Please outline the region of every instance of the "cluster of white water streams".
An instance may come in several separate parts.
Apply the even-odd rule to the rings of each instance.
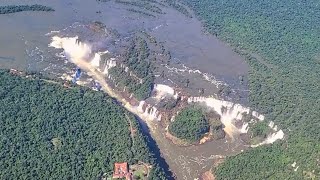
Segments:
[[[110,96],[114,97],[124,104],[125,107],[130,111],[136,114],[145,120],[161,120],[161,113],[154,106],[143,101],[140,102],[138,106],[133,106],[120,96],[106,83],[108,71],[111,67],[117,66],[116,59],[112,58],[106,61],[105,66],[100,70],[101,56],[104,53],[93,53],[89,44],[78,41],[78,37],[66,37],[62,38],[54,36],[49,46],[59,49],[63,49],[66,57],[73,63],[82,69],[88,72],[88,74],[101,84],[103,90],[107,92]],[[188,97],[188,103],[201,103],[212,109],[221,116],[221,120],[225,127],[224,130],[231,137],[237,134],[247,133],[248,129],[248,123],[243,123],[241,128],[235,127],[235,122],[240,121],[243,117],[244,114],[250,114],[257,119],[261,121],[264,121],[264,116],[254,111],[250,111],[250,109],[239,104],[235,104],[231,102],[221,100],[210,97]],[[158,100],[169,96],[170,97],[178,98],[178,94],[172,87],[161,84],[156,84],[154,87],[154,91]],[[282,139],[284,136],[283,130],[280,130],[270,135],[267,139],[261,143],[253,146],[271,143],[278,139]],[[276,128],[272,122],[270,124],[271,128],[276,129]]]
[[[271,144],[278,140],[283,139],[284,137],[284,132],[281,130],[280,130],[276,132],[268,135],[268,136],[264,141],[260,143],[255,145],[251,145],[251,147],[256,147],[266,144]]]
[[[111,58],[111,59],[106,60],[106,63],[103,73],[107,75],[108,74],[108,70],[111,68],[116,66],[117,64],[115,58]]]
[[[250,108],[245,107],[239,104],[236,104],[231,102],[220,100],[210,97],[192,97],[188,99],[189,104],[190,103],[200,103],[204,104],[208,107],[212,108],[216,113],[220,115],[220,118],[221,122],[225,125],[224,130],[231,138],[235,135],[243,133],[247,133],[249,127],[249,123],[243,123],[241,128],[237,128],[235,125],[236,122],[242,120],[244,114],[250,115],[250,112],[252,116],[260,121],[262,121],[265,119],[263,115],[255,111],[250,111]],[[251,146],[256,147],[265,144],[269,144],[274,142],[277,140],[282,139],[284,138],[284,134],[282,130],[276,131],[278,130],[276,125],[271,121],[268,126],[275,131],[275,132],[271,134],[262,142],[256,145]]]
[[[172,87],[162,84],[155,84],[154,86],[154,90],[153,90],[156,94],[156,98],[160,100],[161,99],[165,98],[166,97],[172,97],[176,99],[178,98],[178,93],[176,92],[175,91]]]
[[[221,121],[224,125],[224,131],[231,137],[232,137],[237,134],[243,133],[247,133],[248,129],[248,125],[247,123],[243,124],[241,128],[238,128],[234,125],[235,121],[240,120],[243,118],[244,113],[248,114],[250,113],[250,109],[239,104],[235,104],[231,102],[220,100],[210,97],[192,97],[188,99],[189,104],[190,103],[201,103],[213,109],[216,113],[220,115],[220,119]]]
[[[148,104],[144,101],[140,101],[138,107],[137,106],[137,111],[145,117],[149,118],[148,119],[160,121],[161,119],[161,115],[157,108],[149,104]]]

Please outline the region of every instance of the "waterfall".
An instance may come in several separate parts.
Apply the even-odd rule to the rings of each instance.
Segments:
[[[255,111],[252,112],[252,116],[253,116],[262,121],[263,121],[265,117],[257,112]]]
[[[153,90],[156,94],[156,99],[160,100],[166,97],[172,97],[176,99],[178,98],[178,93],[176,92],[175,91],[172,87],[162,84],[155,84],[154,86],[154,90]]]
[[[104,74],[108,74],[108,70],[111,68],[116,66],[117,64],[115,60],[115,58],[112,58],[108,60],[107,59],[105,68],[103,72]]]
[[[54,36],[49,46],[59,49],[62,49],[68,60],[75,64],[80,68],[86,70],[88,75],[97,79],[104,91],[108,92],[110,96],[116,97],[117,99],[121,99],[108,85],[105,81],[105,77],[100,72],[96,71],[100,64],[101,57],[101,53],[95,53],[93,59],[91,59],[90,64],[88,61],[92,54],[91,47],[90,45],[79,41],[78,37],[64,37],[62,38]],[[188,103],[202,103],[211,108],[221,117],[221,121],[224,125],[224,131],[231,137],[237,134],[247,133],[249,125],[245,123],[239,128],[235,127],[235,122],[242,120],[244,113],[250,115],[251,115],[260,121],[264,121],[264,116],[255,111],[251,112],[249,108],[227,101],[219,100],[212,97],[195,97],[181,96],[181,99],[187,99]],[[145,117],[146,120],[161,120],[161,114],[156,107],[143,101],[141,101],[138,106],[133,106],[128,103],[124,103],[126,108],[140,116]],[[179,94],[174,89],[169,86],[160,84],[156,84],[154,90],[160,99],[167,96],[177,98]],[[251,147],[254,147],[275,142],[276,140],[284,138],[284,132],[281,130],[277,131],[278,127],[271,121],[268,126],[276,132],[271,134],[262,142]],[[117,65],[115,59],[111,59],[106,62],[106,66],[103,73],[107,74],[108,69]],[[126,68],[122,63],[121,68]],[[122,100],[123,103],[126,100]]]
[[[64,49],[64,53],[69,60],[74,63],[78,60],[81,59],[88,59],[92,51],[91,50],[91,46],[88,45],[88,44],[80,42],[78,42],[78,37],[65,37],[61,38],[57,36],[53,36],[55,37],[52,37],[52,41],[49,45],[49,47],[53,47],[59,49]]]
[[[95,53],[94,57],[91,62],[90,62],[93,67],[99,67],[100,65],[101,57],[99,53]]]
[[[192,97],[188,98],[188,103],[203,103],[208,107],[212,108],[216,113],[220,115],[221,119],[221,121],[224,125],[225,127],[224,129],[227,134],[231,137],[232,137],[237,134],[242,133],[247,133],[248,129],[248,123],[244,123],[241,128],[238,128],[234,125],[236,121],[238,121],[242,120],[243,116],[244,113],[248,114],[250,113],[250,109],[239,104],[236,104],[231,102],[220,100],[210,97]],[[264,116],[260,115],[256,112],[252,115],[257,118],[262,118],[259,120],[264,120]]]
[[[250,115],[250,108],[245,107],[239,104],[236,104],[231,102],[220,100],[210,97],[192,97],[188,98],[188,103],[204,103],[206,106],[211,108],[219,114],[221,118],[221,122],[225,125],[224,130],[230,137],[232,137],[237,134],[247,133],[249,128],[249,124],[245,123],[241,126],[243,127],[238,128],[234,125],[236,121],[242,120],[244,112],[245,113],[249,115]],[[284,137],[284,132],[281,130],[277,131],[278,127],[274,124],[271,120],[268,126],[276,132],[269,134],[267,138],[262,142],[256,145],[252,145],[251,147],[256,147],[265,144],[269,144],[275,142],[276,140],[283,139]],[[251,111],[251,115],[260,121],[262,121],[266,118],[264,116],[255,111]]]
[[[260,143],[255,145],[251,145],[251,147],[256,147],[266,144],[271,144],[278,140],[280,140],[284,138],[284,132],[281,130],[278,131],[269,135],[268,136],[264,141]]]
[[[138,106],[136,108],[137,112],[143,116],[150,120],[155,120],[160,121],[161,119],[161,115],[160,113],[156,107],[146,103],[145,101],[140,101]]]

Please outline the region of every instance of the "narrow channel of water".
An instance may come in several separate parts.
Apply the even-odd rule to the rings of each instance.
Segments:
[[[156,142],[153,138],[147,124],[141,119],[137,116],[135,116],[135,117],[141,128],[143,133],[147,138],[148,140],[148,146],[151,150],[151,151],[155,156],[159,165],[163,168],[165,172],[168,177],[173,177],[173,173],[170,170],[170,168],[166,161],[163,157],[159,148]],[[174,178],[170,178],[169,180],[174,180]]]

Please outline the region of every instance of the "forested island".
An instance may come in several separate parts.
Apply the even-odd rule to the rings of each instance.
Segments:
[[[250,99],[251,106],[266,114],[266,118],[272,120],[283,128],[288,136],[286,140],[278,142],[269,146],[263,146],[227,159],[227,161],[214,170],[217,179],[319,179],[320,173],[319,159],[320,149],[319,99],[320,95],[320,65],[319,61],[320,43],[319,19],[320,13],[317,1],[278,1],[274,0],[266,1],[255,1],[243,0],[235,1],[213,0],[183,0],[186,4],[194,10],[198,18],[202,20],[207,31],[232,45],[236,52],[245,57],[251,68],[249,77]],[[261,124],[252,133],[258,136],[265,136],[265,125]]]
[[[152,70],[152,65],[149,58],[150,53],[150,49],[148,47],[146,40],[140,37],[138,37],[132,41],[129,47],[126,52],[124,61],[122,66],[118,66],[112,67],[109,71],[110,75],[118,89],[121,90],[125,89],[129,94],[133,93],[138,100],[143,100],[149,97],[151,93],[153,87],[154,81],[154,76]]]
[[[189,107],[184,109],[176,116],[174,121],[170,124],[169,128],[169,132],[175,136],[175,137],[188,141],[189,143],[193,143],[198,141],[203,137],[205,133],[209,132],[209,124],[202,111],[200,108]]]
[[[225,133],[223,130],[224,127],[220,119],[220,116],[215,113],[217,112],[211,111],[207,111],[200,106],[192,106],[188,106],[184,108],[175,116],[173,121],[168,127],[168,133],[170,133],[169,138],[170,140],[170,134],[176,138],[171,139],[175,144],[180,145],[185,145],[183,146],[190,145],[201,144],[207,141],[212,140],[216,140],[221,139],[225,137]]]
[[[52,8],[47,6],[36,4],[34,5],[12,5],[4,6],[0,6],[0,14],[7,14],[20,12],[25,11],[45,11],[47,12],[52,11],[56,11]]]
[[[153,153],[148,146],[149,139],[142,134],[140,126],[133,116],[104,93],[94,91],[88,88],[76,86],[66,87],[59,82],[43,79],[38,75],[12,75],[8,70],[0,70],[0,143],[0,179],[100,179],[103,175],[108,177],[112,174],[114,162],[127,162],[131,165],[140,162],[149,163],[152,167],[148,179],[168,179]]]

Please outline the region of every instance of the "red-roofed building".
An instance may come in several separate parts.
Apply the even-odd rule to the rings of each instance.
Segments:
[[[115,163],[114,166],[113,178],[115,179],[122,178],[126,178],[126,180],[130,180],[132,179],[131,177],[131,173],[129,172],[128,163],[126,162],[122,163]]]

